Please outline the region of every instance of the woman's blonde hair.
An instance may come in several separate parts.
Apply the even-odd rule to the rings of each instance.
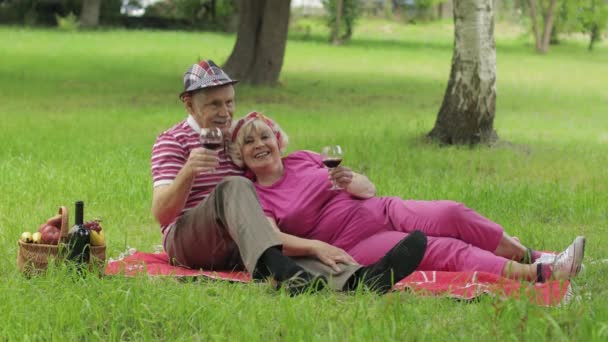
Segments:
[[[277,140],[277,144],[282,155],[284,153],[288,144],[288,136],[280,127],[277,123],[264,116],[264,118],[255,118],[246,122],[240,126],[236,123],[233,127],[239,127],[235,137],[234,134],[232,141],[229,147],[229,153],[232,160],[235,165],[246,168],[244,164],[242,153],[242,149],[245,143],[245,138],[254,131],[259,133],[264,130],[268,130],[273,133],[272,136]],[[241,120],[247,120],[247,117],[240,119]],[[266,121],[270,121],[270,126]]]

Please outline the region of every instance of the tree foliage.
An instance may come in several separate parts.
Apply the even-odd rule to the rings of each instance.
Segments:
[[[168,0],[155,3],[147,8],[145,14],[146,17],[152,17],[170,19],[182,19],[187,21],[191,27],[197,28],[216,29],[224,31],[234,31],[236,23],[236,18],[238,11],[236,0]]]
[[[563,2],[559,10],[558,21],[560,32],[568,33],[577,32],[581,32],[589,35],[590,40],[588,46],[589,50],[593,50],[593,44],[600,40],[602,33],[606,31],[608,24],[608,3],[604,0],[570,0]]]
[[[594,43],[600,40],[602,32],[606,31],[608,23],[608,2],[605,0],[527,0],[527,10],[530,16],[533,31],[535,38],[537,51],[544,53],[548,52],[549,43],[556,44],[560,33],[567,33],[580,32],[588,34],[590,38],[589,49],[592,49]]]
[[[52,26],[57,24],[56,16],[66,17],[71,13],[79,17],[82,9],[83,0],[0,0],[0,21],[18,24],[35,25],[45,25]],[[109,21],[111,18],[119,16],[122,0],[102,0],[100,10],[100,17],[101,21]]]

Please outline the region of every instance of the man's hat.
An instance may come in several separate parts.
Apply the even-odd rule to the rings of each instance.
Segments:
[[[193,92],[199,90],[236,83],[239,81],[232,79],[219,67],[211,60],[206,60],[193,65],[188,69],[184,75],[184,90],[180,95],[180,99],[183,100],[184,96]]]

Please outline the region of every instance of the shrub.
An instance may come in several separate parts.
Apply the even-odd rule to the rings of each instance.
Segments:
[[[55,13],[55,17],[57,22],[57,26],[59,30],[69,32],[74,32],[78,30],[79,26],[79,20],[77,16],[73,13],[71,11],[68,15],[63,17]]]

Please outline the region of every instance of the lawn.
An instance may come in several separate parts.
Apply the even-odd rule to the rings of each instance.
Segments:
[[[521,300],[486,297],[472,303],[400,293],[380,297],[366,292],[349,295],[328,292],[295,298],[271,290],[267,284],[242,285],[203,281],[180,282],[169,279],[73,278],[61,268],[45,276],[26,280],[16,269],[17,239],[23,230],[34,230],[62,204],[73,208],[74,200],[84,199],[86,219],[101,217],[108,241],[108,257],[116,258],[128,248],[151,252],[162,242],[160,232],[150,213],[151,187],[149,160],[154,137],[186,115],[178,99],[183,71],[201,57],[224,62],[236,40],[232,34],[111,30],[74,33],[0,26],[0,299],[0,340],[262,340],[608,340],[608,250],[602,245],[608,241],[608,43],[599,43],[591,54],[586,49],[586,42],[567,39],[545,56],[535,55],[531,41],[512,27],[497,25],[498,93],[495,127],[503,143],[496,147],[444,148],[429,144],[422,138],[432,127],[446,87],[452,52],[452,27],[450,23],[416,26],[364,20],[350,45],[331,47],[315,29],[310,37],[294,29],[288,44],[279,88],[237,87],[237,117],[257,109],[277,119],[290,136],[290,151],[301,149],[317,150],[327,143],[340,143],[346,151],[345,164],[370,176],[381,194],[420,199],[450,199],[463,202],[496,221],[531,247],[558,251],[568,245],[576,235],[588,236],[584,272],[573,281],[575,299],[559,308],[540,307]]]

